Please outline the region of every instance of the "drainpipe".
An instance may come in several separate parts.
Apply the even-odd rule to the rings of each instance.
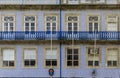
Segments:
[[[61,48],[62,50],[61,45],[62,43],[60,41],[60,78],[62,77],[62,51]],[[61,19],[61,0],[60,0],[59,4],[60,6],[60,27],[59,36],[60,34],[59,40],[61,40],[61,31],[62,27],[61,26],[62,26],[61,22],[62,24]]]

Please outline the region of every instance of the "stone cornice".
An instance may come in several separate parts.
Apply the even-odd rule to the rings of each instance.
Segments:
[[[110,10],[120,9],[120,4],[114,5],[107,5],[103,4],[99,5],[92,5],[88,4],[90,5],[84,4],[82,5],[0,5],[0,9],[3,10],[24,10],[22,11],[27,10],[61,10],[59,9],[64,10],[79,10],[92,9],[98,9],[103,10],[106,9],[104,10],[109,9],[107,10],[111,9]]]
[[[51,42],[51,40],[2,40],[1,39],[0,44],[39,44],[37,45],[42,44],[50,44]],[[96,44],[100,45],[107,44],[111,44],[114,45],[112,44],[119,45],[120,45],[120,40],[98,40],[97,39]],[[74,44],[87,44],[94,45],[94,40],[76,40],[75,39]],[[64,44],[68,44],[68,45],[72,44],[72,40],[53,40],[53,44],[60,44],[60,43]]]

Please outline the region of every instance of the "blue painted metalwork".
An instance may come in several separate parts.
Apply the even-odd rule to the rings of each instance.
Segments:
[[[74,39],[75,40],[94,40],[96,38],[98,40],[120,40],[120,32],[112,32],[102,31],[94,33],[94,32],[81,31],[79,32],[73,32],[73,34],[72,36],[72,32],[62,31],[53,31],[52,34],[52,39],[55,40],[71,40],[73,36]],[[50,32],[41,31],[33,32],[28,32],[16,31],[14,32],[0,32],[0,40],[49,40],[51,39]]]

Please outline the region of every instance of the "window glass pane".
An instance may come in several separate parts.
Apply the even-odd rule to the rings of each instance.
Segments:
[[[72,49],[67,49],[67,54],[72,54]]]
[[[77,29],[77,26],[74,26],[74,31],[77,31],[78,27]]]
[[[56,17],[54,16],[52,16],[52,21],[56,21]]]
[[[8,61],[3,61],[3,68],[5,66],[9,66],[8,63]]]
[[[35,26],[35,23],[31,23],[31,26]]]
[[[107,66],[112,66],[112,61],[107,61]]]
[[[76,16],[72,18],[74,20],[72,21],[77,21],[78,19]]]
[[[31,60],[30,63],[31,66],[35,66],[36,62],[35,64],[35,60]]]
[[[78,60],[78,55],[74,55],[74,60]]]
[[[50,23],[47,23],[47,26],[50,26]]]
[[[25,66],[29,66],[30,64],[29,60],[25,60],[24,63]]]
[[[10,26],[13,26],[13,23],[10,23]]]
[[[56,26],[56,23],[52,23],[52,26]]]
[[[68,18],[68,21],[72,21],[72,17],[70,15]]]
[[[4,31],[8,31],[8,26],[4,26]]]
[[[95,61],[95,66],[99,66],[99,61]]]
[[[53,60],[52,62],[52,66],[57,66],[57,60]]]
[[[74,49],[74,54],[78,54],[78,49]]]
[[[47,26],[47,31],[51,31],[50,26]]]
[[[10,27],[10,31],[13,31],[13,27]]]
[[[50,21],[51,19],[51,17],[47,16],[46,19],[46,21]]]
[[[8,23],[4,23],[4,26],[8,26]]]
[[[35,21],[35,16],[25,16],[25,21]]]
[[[67,60],[72,60],[72,55],[67,55]]]
[[[117,61],[113,61],[113,66],[117,66]]]
[[[93,66],[93,61],[88,61],[88,66]]]
[[[46,66],[51,66],[52,64],[52,62],[50,60],[46,60]]]
[[[14,66],[14,61],[9,61],[9,66]]]
[[[93,30],[92,26],[89,26],[89,31],[93,31]]]
[[[73,65],[74,63],[74,66],[78,66],[78,61],[74,61]]]
[[[72,26],[68,26],[68,31],[72,31]]]
[[[67,66],[72,66],[72,61],[67,61]]]

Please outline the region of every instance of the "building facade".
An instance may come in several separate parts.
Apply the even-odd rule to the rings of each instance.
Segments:
[[[0,77],[54,77],[54,78],[58,77],[63,78],[61,77],[65,77],[72,78],[70,77],[91,78],[120,78],[120,39],[120,31],[119,33],[120,27],[120,0],[0,0],[0,61]],[[54,75],[52,76],[49,75],[49,69],[54,69]]]

